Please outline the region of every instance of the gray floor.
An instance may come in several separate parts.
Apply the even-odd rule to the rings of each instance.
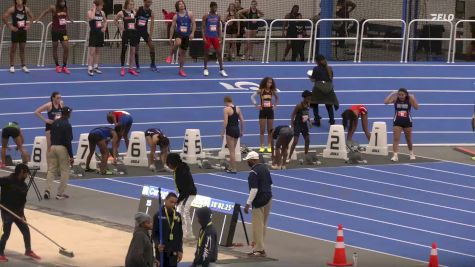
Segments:
[[[138,201],[131,199],[72,186],[67,189],[71,198],[63,201],[51,200],[38,202],[35,195],[31,191],[28,197],[28,207],[55,215],[63,216],[107,226],[126,231],[131,231],[133,224],[133,216],[138,207]],[[243,253],[248,251],[246,247],[231,249],[224,248],[222,249],[240,257],[240,263],[232,262],[223,262],[219,266],[274,266],[278,267],[291,266],[326,266],[326,262],[332,259],[334,243],[270,229],[266,242],[269,259],[261,259],[257,262],[248,258]],[[347,246],[347,254],[350,259],[355,251],[358,256],[358,266],[375,267],[403,266],[408,267],[424,266],[428,264],[398,257]],[[468,156],[455,151],[450,147],[417,147],[415,151],[418,156],[417,162],[433,161],[432,157],[471,164],[475,164]],[[41,261],[41,265],[25,259],[22,255],[9,251],[7,246],[7,254],[11,257],[8,266],[53,266]],[[387,164],[389,160],[387,158],[368,156],[369,164]],[[129,168],[129,175],[151,175],[151,171],[139,170]],[[245,243],[243,232],[239,226],[235,236],[235,242]],[[341,161],[325,160],[321,167],[344,165]],[[41,178],[36,181],[42,193],[45,183]],[[404,155],[400,157],[401,162],[409,162],[408,158]],[[239,169],[248,170],[244,164]],[[303,167],[297,164],[292,167]]]

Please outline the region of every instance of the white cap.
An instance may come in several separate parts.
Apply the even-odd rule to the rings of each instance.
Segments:
[[[307,73],[307,74],[310,78],[313,74],[313,70],[308,70]]]
[[[252,151],[248,153],[244,159],[245,160],[251,160],[249,159],[258,160],[259,158],[259,154],[257,152],[253,151]]]

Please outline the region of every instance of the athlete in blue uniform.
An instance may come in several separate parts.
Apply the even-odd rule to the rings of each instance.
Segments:
[[[226,172],[233,173],[237,173],[236,165],[235,161],[236,147],[238,139],[243,136],[244,120],[242,113],[239,107],[234,106],[232,99],[229,95],[224,98],[225,109],[224,107],[224,115],[223,128],[221,134],[222,139],[226,134],[226,143],[229,150],[230,156],[230,169],[227,169]]]
[[[112,111],[107,114],[107,120],[110,124],[114,124],[115,126],[115,131],[117,132],[119,139],[119,143],[122,138],[123,138],[127,149],[129,145],[129,138],[128,136],[131,129],[133,123],[133,119],[132,117],[128,112],[124,111]]]
[[[51,144],[51,133],[50,135],[51,126],[55,120],[61,118],[62,113],[61,111],[64,106],[64,102],[62,100],[60,92],[53,92],[50,97],[50,101],[44,104],[35,110],[35,115],[41,120],[45,123],[45,132],[47,143],[47,147],[49,151]],[[43,112],[47,112],[47,119],[42,114]]]
[[[417,101],[413,95],[408,93],[407,89],[402,88],[397,91],[393,92],[384,99],[384,104],[394,104],[395,114],[393,120],[393,156],[390,161],[398,161],[398,155],[400,139],[401,132],[404,131],[408,148],[410,153],[410,160],[415,160],[416,159],[415,155],[413,151],[412,130],[412,118],[410,113],[412,106],[415,110],[419,109],[419,105]]]
[[[294,135],[293,129],[289,126],[285,125],[281,125],[271,130],[272,142],[271,140],[272,154],[272,169],[285,169],[286,161],[287,158],[289,145]],[[273,144],[275,139],[275,145]]]
[[[149,48],[151,61],[150,68],[151,71],[157,72],[158,70],[155,64],[155,49],[154,45],[152,41],[155,24],[154,23],[155,17],[153,12],[151,8],[152,0],[144,0],[144,5],[140,7],[136,12],[136,26],[138,34],[139,42],[141,38],[145,41]],[[135,56],[136,68],[137,72],[140,72],[139,55],[139,48],[137,44]],[[148,26],[150,20],[150,31],[149,33]]]
[[[164,165],[166,170],[167,166],[166,165],[166,159],[168,155],[169,151],[170,142],[168,138],[164,134],[162,130],[154,128],[145,130],[145,137],[147,142],[150,146],[149,163],[149,168],[153,171],[155,171],[155,153],[157,145],[160,147],[160,159]]]
[[[170,44],[172,44],[172,38],[175,38],[175,41],[173,45],[169,56],[167,57],[166,62],[171,65],[173,55],[176,54],[178,47],[180,47],[179,54],[179,75],[186,78],[186,74],[183,69],[185,61],[185,53],[188,48],[190,40],[193,40],[196,27],[195,19],[193,14],[191,11],[187,11],[184,1],[180,0],[175,3],[176,12],[177,12],[173,19],[171,27],[174,31],[174,35],[170,37]]]
[[[303,101],[295,106],[294,110],[291,116],[292,127],[294,131],[294,140],[292,144],[288,159],[290,159],[293,153],[295,148],[298,143],[300,134],[304,137],[305,143],[305,155],[309,154],[308,153],[310,141],[309,136],[310,121],[309,120],[309,110],[312,93],[306,89],[302,94]]]
[[[101,175],[110,175],[113,173],[107,169],[107,163],[109,156],[108,143],[112,140],[112,152],[114,159],[114,163],[116,163],[117,150],[119,143],[119,139],[117,134],[114,129],[107,127],[98,127],[91,130],[88,137],[89,145],[89,153],[87,157],[86,164],[86,172],[92,172],[96,170],[90,168],[90,162],[94,153],[95,155],[96,145],[99,149],[101,154],[101,161],[99,165]]]
[[[222,54],[220,44],[222,35],[221,22],[221,17],[216,13],[218,7],[216,2],[210,2],[210,12],[202,17],[202,25],[201,29],[204,43],[204,76],[208,76],[209,72],[207,67],[209,55],[209,50],[212,44],[215,50],[218,60],[220,67],[220,75],[224,77],[228,76],[224,69],[223,64]]]

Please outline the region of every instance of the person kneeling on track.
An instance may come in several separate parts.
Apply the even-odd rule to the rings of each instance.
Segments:
[[[115,130],[111,128],[107,127],[98,127],[91,130],[88,137],[89,145],[89,153],[87,157],[86,164],[86,172],[93,172],[96,170],[90,168],[90,163],[93,155],[95,154],[96,144],[99,148],[101,155],[101,161],[99,165],[101,175],[112,175],[111,171],[107,169],[107,163],[109,156],[108,143],[112,140],[112,152],[114,159],[114,165],[116,162],[116,157],[119,144],[119,139],[117,134]]]
[[[285,125],[277,127],[271,131],[272,135],[272,169],[285,169],[286,161],[288,153],[288,148],[291,141],[294,135],[293,129],[288,126]],[[275,145],[273,144],[275,139]]]
[[[355,132],[358,125],[358,119],[360,116],[362,123],[362,127],[365,134],[369,142],[371,135],[368,128],[368,112],[367,108],[363,105],[353,105],[342,113],[342,120],[344,128],[348,129],[347,138],[348,141],[352,140],[352,137]]]
[[[150,170],[155,171],[156,167],[155,166],[155,153],[157,145],[160,147],[160,159],[164,166],[167,171],[171,171],[165,163],[169,152],[170,142],[168,138],[164,135],[162,130],[155,128],[150,128],[145,131],[145,137],[147,142],[150,146],[149,162],[149,166]]]
[[[2,145],[1,158],[2,162],[0,164],[0,168],[4,168],[6,164],[6,154],[8,147],[8,142],[10,137],[12,138],[17,146],[16,150],[20,151],[23,163],[29,163],[29,155],[27,151],[23,147],[24,142],[24,138],[21,130],[17,122],[9,122],[2,130]]]

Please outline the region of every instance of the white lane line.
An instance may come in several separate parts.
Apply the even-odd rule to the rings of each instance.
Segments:
[[[307,169],[312,171],[317,172],[328,174],[336,176],[339,176],[352,179],[364,181],[372,183],[381,184],[400,188],[427,193],[437,195],[464,200],[471,201],[475,202],[475,199],[471,198],[464,197],[438,192],[423,189],[406,186],[395,184],[364,178],[353,176],[342,174],[326,171],[315,169]],[[462,211],[470,212],[471,213],[475,214],[475,211],[461,210]],[[451,208],[456,210],[458,209],[456,208]]]
[[[474,189],[475,191],[475,187],[453,183],[437,180],[416,176],[404,174],[393,172],[385,171],[377,169],[361,166],[355,166],[358,168],[368,170],[375,172],[378,172],[388,174],[405,177],[409,177],[408,178],[420,180],[433,182],[435,183],[439,183],[452,186],[465,188],[470,189]]]
[[[158,96],[191,95],[214,95],[219,94],[223,95],[234,94],[251,94],[253,91],[237,91],[226,90],[218,91],[208,91],[196,89],[198,90],[191,92],[168,92],[152,93],[154,92],[146,93],[127,93],[105,94],[95,94],[73,95],[62,95],[62,98],[88,98],[111,97],[125,97],[138,96],[143,97]],[[431,90],[433,89],[421,90],[415,89],[410,92],[427,93],[445,93],[449,94],[456,93],[475,93],[475,90]],[[335,90],[336,93],[346,93],[350,94],[355,93],[372,93],[376,92],[385,93],[392,92],[392,90],[365,90],[350,89],[346,90]],[[27,96],[23,97],[16,97],[0,98],[0,101],[21,100],[43,99],[48,100],[51,96]],[[282,90],[278,93],[282,94],[289,93],[297,93],[299,94],[303,91],[299,90]]]
[[[349,228],[345,228],[346,230],[362,234],[381,238],[413,245],[426,246],[416,243],[402,240],[374,234],[366,232],[356,230]],[[291,205],[298,206],[311,209],[329,211],[329,212],[338,213],[333,211],[326,210],[310,206],[292,202],[277,199],[273,199],[273,201],[279,202]],[[204,184],[196,183],[198,185],[206,187],[234,193],[247,196],[248,194],[243,192]],[[139,184],[116,180],[105,179],[116,182],[135,186],[139,187],[143,187],[143,184]],[[300,220],[308,222],[316,222],[309,220],[300,218],[286,215],[278,214],[274,214],[283,217],[291,218],[296,220]],[[475,257],[475,255],[468,254],[460,252],[449,250],[444,250],[447,252],[470,257]],[[156,175],[156,177],[169,180],[173,180],[173,178],[164,176]],[[320,224],[330,227],[334,228],[335,226],[318,222],[315,223]],[[227,178],[232,178],[230,177],[221,175],[211,174],[215,176]],[[428,231],[422,229],[415,228],[412,230],[419,230]],[[393,224],[396,226],[402,227],[402,225]],[[446,235],[455,239],[457,238],[453,236]],[[433,232],[433,234],[441,234],[439,233]],[[347,214],[340,213],[339,214],[345,215]],[[365,218],[364,216],[360,218]],[[474,240],[470,242],[475,242]]]
[[[75,109],[73,113],[84,112],[107,112],[111,110],[116,110],[139,111],[162,110],[175,110],[186,109],[184,110],[193,109],[221,109],[224,107],[221,105],[214,105],[212,106],[184,106],[166,107],[160,106],[162,107],[139,107],[135,108],[125,107],[112,108],[102,109],[85,109],[79,110]],[[466,106],[473,107],[473,104],[461,104],[445,103],[447,104],[437,103],[431,104],[430,102],[425,104],[420,104],[420,106],[456,106],[454,107],[462,106]],[[27,112],[18,112],[4,113],[0,113],[0,116],[25,115],[30,115],[35,113],[32,110]],[[283,107],[288,108],[286,107],[291,107],[291,108],[295,107],[295,104],[279,104],[278,106],[279,108]],[[250,108],[255,109],[255,105],[239,105],[240,108]],[[388,106],[385,104],[363,104],[366,106]],[[357,104],[340,104],[340,107],[356,105]]]
[[[475,178],[475,176],[474,175],[470,175],[456,172],[448,171],[437,169],[431,168],[420,166],[409,164],[406,163],[405,165],[412,167],[424,169],[440,172],[445,173],[457,175],[466,177]],[[473,167],[475,166],[469,165],[467,166],[471,166]],[[474,169],[475,171],[475,168]]]

